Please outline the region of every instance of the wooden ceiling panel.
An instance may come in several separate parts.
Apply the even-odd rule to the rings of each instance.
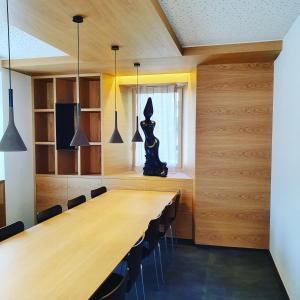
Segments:
[[[10,0],[10,15],[11,23],[22,30],[42,40],[72,56],[76,55],[76,29],[75,25],[72,21],[72,16],[78,14],[85,16],[84,22],[80,25],[81,57],[82,61],[96,61],[106,59],[110,59],[112,55],[110,48],[111,44],[116,44],[120,45],[119,58],[126,59],[156,58],[160,57],[181,56],[181,50],[180,46],[159,5],[156,0],[146,1],[142,0],[41,0]],[[5,1],[0,1],[2,16],[5,11]]]

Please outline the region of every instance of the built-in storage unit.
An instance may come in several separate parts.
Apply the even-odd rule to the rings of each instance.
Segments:
[[[68,76],[60,76],[38,77],[33,79],[34,99],[33,98],[34,108],[35,150],[36,174],[69,175],[87,175],[100,176],[102,173],[101,154],[102,156],[101,131],[101,80],[100,75],[89,75],[80,77],[79,82],[79,87],[76,77],[72,75]],[[79,90],[80,96],[80,102],[82,109],[80,122],[82,127],[91,143],[90,147],[80,147],[76,149],[65,150],[57,149],[56,144],[56,138],[57,134],[55,126],[56,120],[55,103],[65,104],[70,103],[77,103],[77,94]]]

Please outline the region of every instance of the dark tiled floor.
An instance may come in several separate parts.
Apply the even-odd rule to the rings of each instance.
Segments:
[[[274,300],[289,299],[277,273],[274,264],[268,251],[239,249],[212,247],[199,247],[192,245],[179,243],[169,262],[166,262],[166,255],[163,250],[163,265],[165,273],[165,284],[161,286],[160,290],[157,289],[155,273],[153,265],[153,257],[150,257],[144,264],[146,295],[147,300],[180,300],[184,299],[193,300],[264,300],[270,299]],[[134,288],[125,299],[130,300],[136,299]],[[140,298],[142,300],[141,285],[139,280],[138,285]]]

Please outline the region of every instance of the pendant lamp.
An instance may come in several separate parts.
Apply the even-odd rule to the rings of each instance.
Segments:
[[[143,142],[143,140],[140,134],[139,129],[138,117],[138,113],[136,113],[136,131],[132,139],[132,142]],[[136,103],[138,107],[138,105],[139,88],[138,75],[139,77],[138,68],[140,67],[140,63],[137,62],[133,64],[136,69],[136,76],[137,80],[136,87]]]
[[[75,133],[71,141],[70,146],[78,147],[81,146],[88,146],[90,145],[88,140],[83,130],[81,129],[80,124],[80,113],[81,109],[80,104],[80,95],[79,91],[80,85],[79,76],[80,72],[79,65],[79,49],[80,51],[79,44],[79,24],[83,22],[83,17],[80,15],[76,15],[74,16],[73,17],[73,22],[78,24],[77,25],[77,82],[78,86],[77,93],[77,97],[76,118],[75,117],[76,128]]]
[[[8,92],[9,100],[9,120],[7,128],[0,142],[0,151],[7,152],[27,151],[27,149],[15,125],[14,120],[13,97],[13,90],[11,86],[11,70],[10,47],[10,36],[9,19],[8,0],[6,0],[7,25],[8,48],[9,64],[9,88]]]
[[[115,77],[114,83],[115,93],[115,127],[112,135],[109,142],[112,143],[123,143],[123,141],[118,129],[117,118],[117,113],[116,96],[116,53],[119,49],[119,47],[118,45],[114,45],[110,48],[115,52]]]

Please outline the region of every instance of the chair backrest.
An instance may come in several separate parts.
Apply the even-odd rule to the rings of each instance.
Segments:
[[[37,214],[37,223],[40,223],[45,221],[53,217],[62,213],[62,207],[60,205],[56,205],[54,206],[49,208],[45,210],[38,213]]]
[[[160,221],[161,215],[155,219],[151,220],[148,226],[148,228],[146,232],[145,233],[145,239],[144,239],[148,244],[148,250],[152,251],[152,250],[156,248],[157,245],[160,238],[160,233],[159,229],[161,220]]]
[[[140,238],[138,242],[132,247],[126,258],[129,276],[127,284],[127,291],[129,291],[134,283],[135,283],[139,275],[141,260],[142,262],[143,248],[143,244],[145,237],[145,233],[142,238]]]
[[[106,280],[95,292],[89,299],[90,300],[125,300],[126,289],[128,277],[128,269],[124,275],[125,276],[117,275],[113,272]]]
[[[171,222],[175,220],[176,219],[179,207],[180,198],[181,196],[179,192],[178,192],[175,198],[175,200],[173,200],[172,205],[172,213]]]
[[[173,214],[173,202],[171,202],[165,207],[161,215],[160,219],[160,223],[163,227],[164,233],[169,229],[169,226],[172,220]]]
[[[68,200],[67,205],[68,209],[71,209],[85,202],[86,202],[86,197],[83,195],[81,195],[77,197],[70,200]]]
[[[24,231],[24,223],[20,221],[19,221],[10,225],[0,228],[0,242],[5,240],[23,231]]]
[[[93,190],[91,190],[91,198],[94,198],[106,192],[107,192],[107,188],[104,186],[101,187]]]
[[[112,291],[105,295],[100,298],[102,300],[125,300],[126,290],[127,283],[129,275],[128,270],[127,270],[119,284],[115,287]]]

